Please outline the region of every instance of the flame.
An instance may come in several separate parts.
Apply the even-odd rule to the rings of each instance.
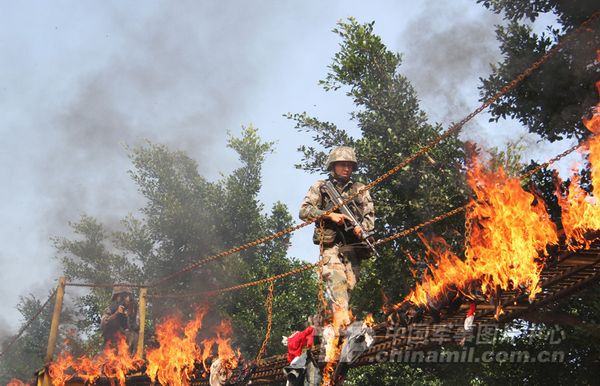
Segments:
[[[472,210],[468,211],[466,221],[471,223],[471,229],[465,254],[467,258],[466,263],[471,266],[476,278],[481,279],[481,288],[484,293],[494,293],[497,288],[508,290],[523,286],[529,293],[529,299],[531,300],[541,291],[539,287],[540,273],[544,264],[539,260],[540,254],[547,256],[546,247],[550,244],[559,243],[556,227],[549,217],[543,200],[524,190],[521,186],[519,178],[507,177],[501,167],[496,173],[484,171],[481,164],[477,160],[467,174],[468,181],[478,200],[473,202]]]
[[[14,378],[7,383],[7,386],[30,386],[30,384],[28,383],[26,383],[18,379]]]
[[[447,293],[454,287],[465,288],[473,279],[475,275],[470,266],[463,261],[450,250],[448,245],[440,238],[434,238],[435,246],[430,243],[420,234],[418,234],[426,248],[426,255],[429,261],[436,261],[428,266],[428,270],[412,292],[407,296],[405,300],[417,305],[426,305],[431,306],[438,303],[443,295]]]
[[[202,321],[206,312],[205,308],[198,308],[195,314],[195,318],[187,322],[184,327],[180,316],[176,315],[168,317],[156,327],[156,338],[159,343],[159,347],[155,349],[149,349],[146,354],[147,362],[147,366],[146,373],[150,378],[153,383],[158,379],[159,383],[165,385],[169,384],[174,386],[189,385],[194,369],[195,363],[200,357],[200,352],[196,342],[196,337],[202,325]]]
[[[583,246],[587,249],[598,236],[594,238],[589,238],[589,232],[600,230],[600,204],[597,199],[600,193],[600,136],[594,136],[588,142],[584,150],[588,152],[588,160],[590,164],[591,174],[591,182],[595,195],[593,196],[587,193],[581,186],[581,176],[576,173],[573,176],[566,197],[557,191],[558,200],[562,210],[562,214],[561,219],[566,237],[568,247],[573,250]],[[588,118],[583,118],[583,122],[587,129],[596,134],[600,134],[600,101],[593,110],[592,116]],[[596,86],[600,95],[600,81],[597,81]]]
[[[64,385],[68,381],[76,376],[82,379],[85,383],[92,384],[102,375],[108,378],[112,385],[116,379],[121,386],[125,386],[126,374],[132,371],[139,370],[142,363],[141,359],[130,355],[128,345],[124,335],[118,333],[115,348],[110,342],[100,354],[92,358],[85,356],[74,358],[72,354],[68,352],[61,352],[56,360],[48,365],[48,371],[54,386]]]
[[[208,339],[202,341],[203,348],[201,358],[205,371],[207,368],[206,361],[212,354],[215,344],[217,347],[218,367],[223,376],[229,377],[232,373],[233,369],[237,368],[239,362],[239,358],[241,354],[239,350],[234,350],[231,345],[232,328],[230,320],[222,320],[221,322],[214,330],[216,337]]]
[[[427,256],[436,263],[429,265],[429,271],[405,300],[419,306],[435,306],[452,288],[469,295],[475,282],[486,296],[493,296],[499,290],[522,290],[529,293],[529,298],[533,299],[540,291],[539,282],[547,245],[559,242],[556,227],[549,218],[542,200],[521,187],[519,179],[507,176],[501,167],[497,172],[486,170],[478,160],[474,159],[467,175],[468,182],[476,196],[466,217],[470,230],[467,235],[466,260],[462,260],[450,250],[443,240],[435,239],[433,246],[421,237],[425,245]],[[496,312],[497,317],[502,311],[499,307]]]
[[[368,313],[365,318],[364,321],[364,323],[367,327],[371,327],[375,326],[375,321],[373,315],[370,313]]]
[[[323,334],[325,346],[325,361],[327,362],[322,372],[322,385],[332,385],[332,376],[339,358],[343,344],[343,340],[341,338],[341,330],[346,327],[352,322],[353,318],[352,311],[339,307],[334,303],[333,308],[333,319],[332,323],[325,325]]]
[[[443,248],[433,247],[423,240],[427,250],[426,254],[435,260],[422,280],[403,302],[396,305],[392,309],[399,309],[402,304],[409,302],[419,306],[432,306],[455,288],[469,297],[473,297],[473,283],[477,284],[483,294],[490,296],[497,295],[499,290],[519,290],[529,293],[530,301],[541,291],[539,282],[547,246],[558,243],[556,227],[550,220],[542,199],[522,190],[519,179],[507,177],[502,168],[495,172],[486,171],[476,159],[467,173],[468,182],[476,196],[466,217],[468,231],[466,238],[465,261],[461,260],[442,243]],[[600,229],[600,136],[590,138],[585,148],[591,168],[591,182],[595,196],[590,195],[580,186],[581,176],[574,174],[566,196],[557,191],[558,201],[562,209],[562,223],[569,249],[576,249],[583,246],[588,249],[592,242],[600,238],[597,233]],[[584,125],[595,135],[600,133],[600,101],[592,110],[590,116],[582,118]],[[503,313],[500,303],[496,305],[496,319]],[[595,85],[600,96],[600,80]],[[597,53],[600,63],[600,49]]]
[[[208,366],[206,362],[208,358],[212,356],[212,349],[215,343],[216,342],[212,339],[206,339],[202,341],[203,350],[202,348],[201,361],[202,363],[205,371],[208,372],[210,371]]]
[[[156,329],[156,335],[160,346],[155,349],[148,350],[146,355],[148,363],[146,372],[154,383],[157,379],[160,384],[176,386],[190,385],[196,363],[202,363],[207,374],[214,368],[206,365],[208,359],[213,357],[213,349],[216,345],[218,358],[214,359],[213,364],[218,360],[219,372],[226,378],[230,377],[234,369],[238,366],[240,354],[239,350],[234,350],[231,345],[232,328],[230,321],[224,320],[213,329],[216,337],[206,339],[201,342],[201,347],[196,343],[199,331],[202,327],[202,321],[207,311],[206,307],[197,309],[194,319],[184,325],[179,316],[172,316],[165,319]]]
[[[193,319],[184,323],[179,315],[169,316],[156,326],[155,330],[158,347],[146,350],[147,365],[146,372],[152,383],[175,386],[185,386],[190,385],[197,365],[213,356],[213,348],[217,348],[217,356],[212,363],[219,361],[221,375],[231,376],[239,362],[240,352],[231,347],[232,326],[226,319],[213,329],[214,338],[205,339],[202,343],[203,350],[197,343],[198,335],[202,327],[202,322],[207,311],[206,307],[198,307]],[[85,384],[92,384],[102,376],[108,377],[112,386],[117,380],[120,386],[124,386],[127,373],[141,369],[143,362],[140,358],[130,356],[126,338],[119,334],[115,348],[108,344],[102,353],[92,358],[84,356],[75,359],[69,351],[61,352],[56,360],[49,365],[48,370],[54,386],[61,386],[77,375]]]
[[[48,373],[52,380],[53,385],[58,386],[63,385],[76,374],[72,373],[74,372],[68,373],[66,371],[73,367],[75,361],[71,353],[67,352],[61,352],[58,356],[56,360],[49,365],[48,369]]]
[[[128,345],[125,336],[119,334],[116,350],[112,348],[110,344],[108,346],[101,354],[98,361],[102,364],[102,373],[110,379],[118,379],[121,386],[125,386],[126,374],[132,370],[138,370],[143,362],[139,358],[130,355]],[[88,375],[96,378],[99,376],[100,372],[95,372]],[[74,368],[78,373],[83,371],[83,369],[79,367]],[[80,365],[85,364],[84,360]]]

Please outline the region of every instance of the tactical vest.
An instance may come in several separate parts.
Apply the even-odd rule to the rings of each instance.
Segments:
[[[313,242],[319,246],[322,241],[325,248],[336,244],[341,244],[343,245],[359,243],[361,241],[354,235],[353,231],[345,231],[344,226],[336,223],[328,219],[324,219],[321,233],[321,221],[317,221],[315,224],[315,229],[313,235]],[[321,200],[319,209],[326,211],[334,207],[333,203],[324,190],[321,185],[320,191],[321,195]],[[344,199],[357,193],[361,186],[354,181],[350,189],[341,194]],[[361,223],[364,217],[362,213],[355,213],[358,211],[353,211],[354,216]],[[356,206],[360,207],[359,198],[355,197],[352,201],[356,202]],[[336,209],[335,213],[340,213],[340,211]],[[353,208],[352,204],[349,208]]]

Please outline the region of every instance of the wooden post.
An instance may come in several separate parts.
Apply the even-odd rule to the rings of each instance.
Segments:
[[[45,360],[45,364],[52,361],[57,339],[58,333],[58,329],[60,321],[60,317],[62,310],[63,300],[65,289],[65,277],[60,277],[57,289],[55,302],[49,335],[46,355]]]
[[[141,358],[143,357],[144,341],[145,326],[146,312],[146,300],[147,288],[140,288],[139,311],[139,331],[137,344],[136,355],[137,357]]]
[[[62,310],[63,301],[65,289],[65,278],[60,276],[57,288],[54,308],[52,318],[46,353],[45,362],[47,364],[52,361],[58,335],[58,329],[60,322],[60,317]],[[52,382],[46,368],[42,368],[38,373],[37,386],[52,386]]]

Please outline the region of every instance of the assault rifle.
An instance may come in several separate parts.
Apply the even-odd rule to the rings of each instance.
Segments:
[[[353,200],[346,204],[344,204],[344,200],[331,181],[327,180],[322,187],[325,189],[325,193],[330,197],[334,206],[340,205],[339,212],[350,218],[350,221],[344,221],[344,227],[345,231],[353,231],[357,225],[361,231],[361,237],[367,245],[373,252],[375,256],[379,257],[379,254],[370,240],[372,233],[367,232],[362,225],[356,218],[356,217],[347,205],[352,205],[359,213],[359,209]]]

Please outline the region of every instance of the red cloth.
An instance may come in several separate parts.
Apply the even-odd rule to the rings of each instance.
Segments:
[[[287,360],[289,364],[295,358],[302,354],[302,350],[306,347],[310,347],[313,345],[314,335],[314,327],[310,326],[303,331],[298,331],[288,337],[287,346],[288,350]]]
[[[474,302],[473,301],[470,305],[469,309],[467,313],[467,317],[475,315],[476,309],[476,303]]]

